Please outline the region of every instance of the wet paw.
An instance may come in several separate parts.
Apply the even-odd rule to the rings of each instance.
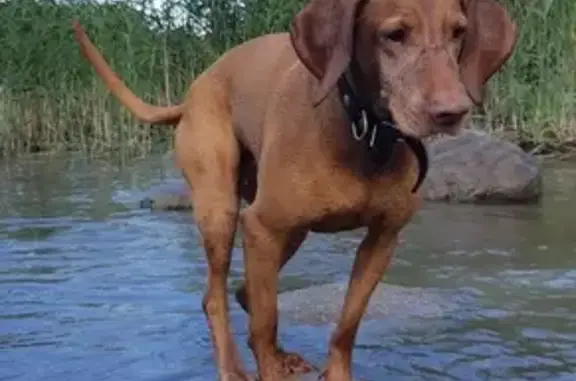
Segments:
[[[302,358],[299,354],[281,351],[278,353],[280,365],[281,364],[284,375],[285,376],[308,373],[317,369],[308,362]]]

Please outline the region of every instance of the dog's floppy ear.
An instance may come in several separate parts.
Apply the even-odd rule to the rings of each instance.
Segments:
[[[319,86],[314,93],[314,103],[316,104],[322,101],[334,86],[349,64],[353,50],[354,28],[357,6],[363,0],[311,0],[308,4],[296,15],[290,27],[290,35],[292,44],[299,58],[306,67],[320,82]]]
[[[484,97],[484,85],[500,68],[510,57],[516,43],[516,25],[509,17],[504,7],[494,0],[466,0],[465,4],[468,21],[468,31],[465,38],[460,57],[460,68],[462,81],[466,88],[472,100],[477,104],[481,103]]]

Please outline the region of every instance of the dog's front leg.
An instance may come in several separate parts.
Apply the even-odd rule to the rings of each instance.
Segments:
[[[244,237],[244,259],[246,274],[246,284],[249,319],[249,345],[254,355],[258,370],[259,381],[280,381],[294,373],[305,373],[311,369],[300,356],[280,350],[277,344],[277,329],[278,321],[277,298],[278,273],[287,252],[296,251],[297,247],[289,247],[293,245],[299,246],[302,241],[301,230],[295,229],[291,231],[279,231],[265,225],[253,204],[241,213],[241,220]]]
[[[287,351],[277,342],[276,353],[283,365],[284,373],[301,374],[310,372],[316,370],[316,367],[311,364],[298,354]],[[308,234],[308,230],[304,229],[290,234],[290,238],[284,251],[281,257],[278,271],[279,273],[296,252],[303,242]],[[246,284],[244,283],[236,292],[236,299],[244,311],[249,314],[249,305]]]
[[[336,328],[331,337],[329,349],[329,355],[327,365],[323,373],[324,381],[348,381],[352,379],[351,372],[352,352],[356,335],[361,319],[364,314],[370,298],[376,286],[381,279],[389,264],[393,251],[397,244],[399,229],[383,228],[379,226],[370,228],[368,234],[359,247],[352,270],[340,318]]]

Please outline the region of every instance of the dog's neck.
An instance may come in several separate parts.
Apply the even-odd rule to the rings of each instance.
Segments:
[[[402,133],[398,128],[388,107],[384,110],[381,116],[377,116],[370,103],[360,97],[362,91],[358,89],[352,70],[347,70],[339,79],[338,84],[339,96],[349,121],[351,138],[358,142],[368,154],[372,171],[393,165],[395,153],[399,144],[403,142],[412,150],[417,159],[419,167],[418,177],[412,191],[417,192],[428,172],[428,156],[425,148],[420,140]]]

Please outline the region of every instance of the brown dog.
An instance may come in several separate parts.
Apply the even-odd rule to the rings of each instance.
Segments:
[[[351,361],[356,332],[372,292],[388,266],[399,233],[420,205],[412,187],[426,170],[425,154],[418,139],[442,132],[453,134],[467,121],[473,103],[481,103],[485,83],[509,57],[516,42],[516,28],[501,5],[492,0],[312,0],[295,17],[289,33],[262,36],[231,49],[193,82],[181,106],[158,107],[140,101],[114,73],[77,23],[73,26],[82,50],[113,95],[140,121],[158,124],[177,124],[175,139],[176,160],[188,182],[196,223],[202,234],[209,270],[203,306],[210,326],[221,380],[247,379],[238,358],[229,326],[226,282],[229,271],[231,247],[239,216],[243,228],[246,286],[237,292],[237,299],[249,314],[249,345],[255,357],[260,381],[277,381],[291,373],[306,372],[312,368],[298,355],[285,352],[277,345],[277,276],[310,232],[335,232],[367,226],[367,235],[358,249],[340,319],[330,341],[329,356],[323,375],[327,381],[350,381]],[[239,198],[244,198],[250,205],[239,214]]]

